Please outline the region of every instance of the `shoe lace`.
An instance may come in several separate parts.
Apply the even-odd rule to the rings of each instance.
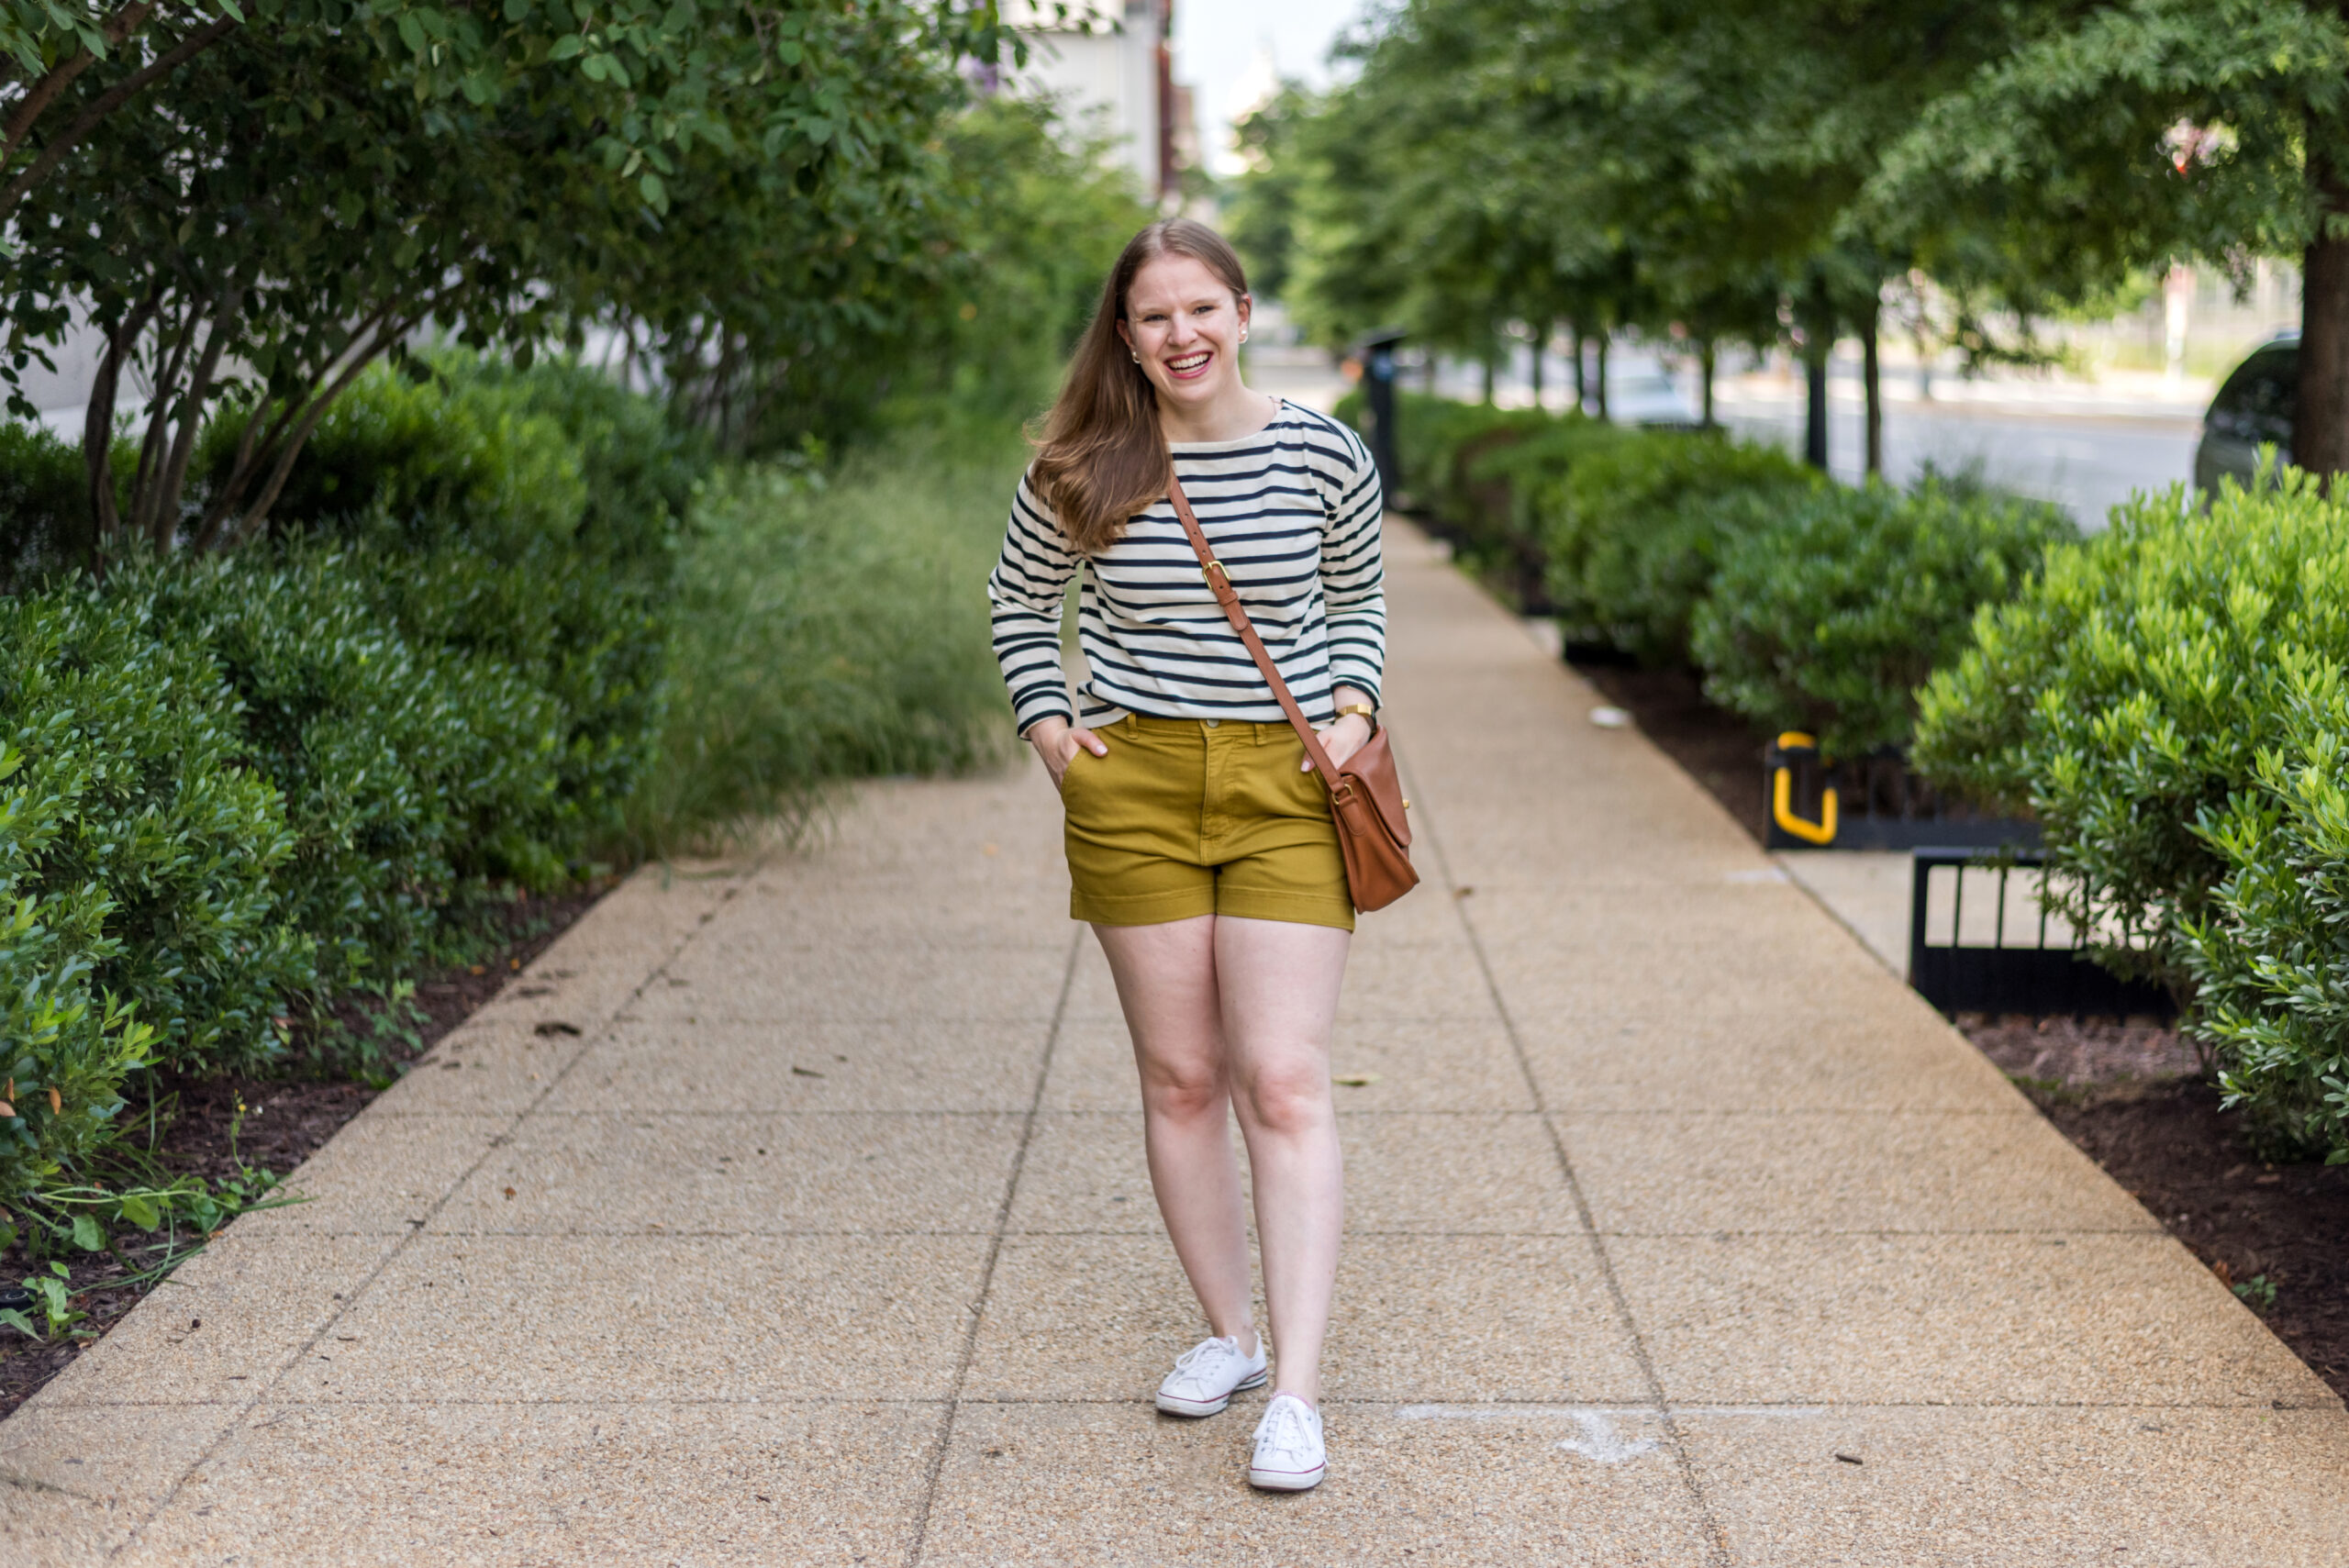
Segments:
[[[1190,1372],[1196,1364],[1211,1352],[1225,1353],[1236,1353],[1237,1340],[1211,1338],[1176,1357],[1175,1367],[1178,1372]]]
[[[1310,1434],[1303,1405],[1290,1398],[1276,1399],[1267,1410],[1257,1438],[1259,1452],[1303,1457],[1309,1447]]]

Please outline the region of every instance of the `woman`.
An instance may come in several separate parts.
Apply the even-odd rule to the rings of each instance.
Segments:
[[[1385,651],[1378,476],[1362,440],[1338,422],[1245,386],[1237,360],[1252,308],[1239,260],[1213,230],[1186,218],[1146,227],[1119,255],[1015,501],[1002,556],[989,580],[996,642],[1022,735],[1036,748],[1064,803],[1073,917],[1091,922],[1113,973],[1140,1069],[1150,1172],[1162,1215],[1212,1333],[1178,1358],[1156,1395],[1161,1411],[1206,1418],[1267,1380],[1267,1350],[1255,1328],[1242,1197],[1225,1115],[1235,1110],[1249,1150],[1277,1380],[1253,1440],[1250,1482],[1264,1489],[1306,1490],[1325,1473],[1318,1381],[1342,1218],[1341,1161],[1329,1072],[1329,1040],[1354,917],[1326,793],[1265,681],[1217,605],[1169,500],[1170,464],[1261,638],[1333,760],[1341,763],[1371,737]],[[1072,714],[1060,660],[1063,595],[1080,572],[1079,639],[1089,673]]]

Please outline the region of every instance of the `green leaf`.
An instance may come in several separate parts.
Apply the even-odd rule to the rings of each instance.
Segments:
[[[663,182],[657,173],[648,171],[640,177],[639,187],[644,200],[658,210],[665,211],[667,207],[667,199]]]
[[[161,1216],[154,1202],[145,1195],[130,1194],[122,1196],[118,1205],[121,1214],[128,1221],[144,1231],[152,1232],[161,1225]]]
[[[99,1251],[105,1249],[106,1240],[104,1230],[95,1218],[86,1214],[78,1214],[73,1218],[72,1225],[72,1237],[73,1244],[87,1251]]]

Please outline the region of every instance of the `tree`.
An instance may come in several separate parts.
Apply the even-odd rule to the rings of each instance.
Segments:
[[[2299,254],[2304,291],[2296,462],[2324,474],[2349,469],[2349,19],[2332,0],[2111,0],[2055,9],[2020,11],[1997,56],[1928,106],[1872,174],[1865,206],[1870,222],[1913,233],[1920,263],[1937,272],[1957,261],[2015,298],[2063,303],[2121,285],[2132,272],[2175,259],[2207,258],[2240,271],[2257,254]]]
[[[1270,100],[1234,121],[1233,132],[1246,166],[1222,212],[1223,228],[1248,268],[1252,290],[1269,298],[1286,298],[1297,259],[1298,210],[1308,177],[1299,147],[1300,128],[1316,109],[1313,97],[1298,82],[1283,81]]]
[[[16,362],[84,310],[107,339],[83,434],[93,506],[103,531],[210,547],[259,530],[311,429],[351,379],[426,328],[477,347],[508,343],[523,356],[598,317],[662,321],[675,334],[698,317],[781,319],[818,335],[873,315],[875,274],[905,261],[909,236],[945,244],[928,217],[940,117],[963,98],[955,62],[991,34],[992,17],[881,0],[828,0],[763,11],[688,4],[696,49],[673,70],[616,34],[592,34],[600,54],[544,45],[534,67],[514,35],[472,53],[515,66],[510,77],[430,83],[431,49],[404,61],[368,26],[317,22],[237,29],[182,64],[167,95],[131,100],[71,144],[61,163],[73,177],[39,184],[19,214],[10,286]],[[128,473],[113,471],[117,388],[134,363],[152,385],[147,428]],[[87,69],[59,101],[101,103],[142,68],[125,58]],[[690,111],[690,125],[642,123],[648,104]],[[852,278],[833,263],[850,254],[876,259]],[[528,19],[533,0],[510,0],[507,10]]]
[[[1346,251],[1346,285],[1408,297],[1414,271],[1446,292],[1441,306],[1475,317],[1493,304],[1533,320],[1562,317],[1605,337],[1610,328],[1678,328],[1698,338],[1701,363],[1718,340],[1777,339],[1785,306],[1814,383],[1812,449],[1823,458],[1825,356],[1844,330],[1860,334],[1868,396],[1871,467],[1881,462],[1881,406],[1874,349],[1879,291],[1914,265],[1906,234],[1888,225],[1863,223],[1860,203],[1884,147],[1907,133],[1925,104],[1965,83],[2007,38],[2006,10],[1990,0],[1409,0],[1364,49],[1364,72],[1323,110],[1334,143],[1323,159],[1336,198],[1367,237]],[[1459,247],[1468,268],[1434,268],[1442,246],[1390,244],[1425,229]],[[1358,269],[1384,267],[1405,275],[1364,284]]]
[[[896,28],[909,50],[944,38],[956,56],[988,66],[1008,48],[1024,57],[1024,46],[1003,28],[994,0],[932,0],[920,9],[891,0],[868,18],[855,0],[776,0],[746,7],[718,0],[613,0],[574,7],[571,0],[502,0],[494,7],[432,0],[0,0],[0,46],[15,72],[0,75],[0,88],[19,84],[0,130],[0,223],[83,137],[187,61],[239,29],[350,28],[371,39],[409,83],[420,103],[487,106],[557,65],[619,93],[618,111],[597,127],[598,148],[625,177],[637,177],[647,203],[659,209],[671,159],[703,139],[729,133],[724,104],[744,72],[805,77],[825,31],[841,21]],[[104,94],[78,97],[72,120],[31,147],[30,133],[87,70],[109,59],[122,64]],[[830,104],[820,98],[783,107],[760,130],[780,141],[829,135]],[[727,43],[744,35],[757,41],[752,61]]]

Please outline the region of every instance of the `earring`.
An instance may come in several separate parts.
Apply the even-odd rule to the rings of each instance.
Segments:
[[[1239,340],[1243,343],[1248,340],[1248,329],[1243,328],[1239,335]]]
[[[1130,356],[1134,363],[1139,364],[1140,361],[1138,353],[1133,353],[1130,351]]]

